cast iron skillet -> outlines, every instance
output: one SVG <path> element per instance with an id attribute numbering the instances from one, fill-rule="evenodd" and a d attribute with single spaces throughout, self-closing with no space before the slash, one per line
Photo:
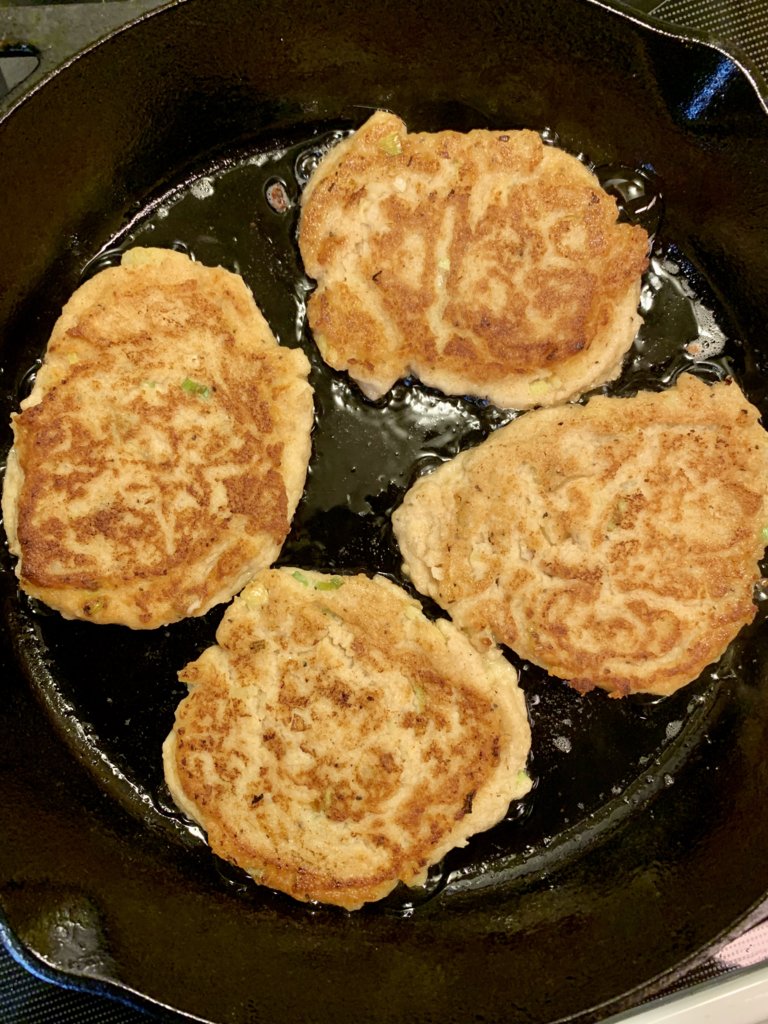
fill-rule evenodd
<path id="1" fill-rule="evenodd" d="M 132 242 L 185 246 L 202 260 L 241 271 L 284 344 L 305 346 L 312 358 L 318 422 L 308 487 L 281 561 L 302 566 L 400 573 L 388 517 L 414 474 L 480 439 L 511 415 L 404 382 L 378 404 L 365 403 L 343 377 L 323 369 L 304 326 L 305 280 L 295 248 L 296 205 L 281 214 L 266 202 L 267 186 L 280 179 L 293 203 L 321 150 L 381 106 L 399 112 L 413 129 L 530 126 L 589 159 L 620 197 L 625 214 L 656 231 L 653 267 L 644 289 L 645 326 L 615 392 L 665 386 L 685 369 L 715 380 L 732 373 L 761 408 L 768 411 L 764 325 L 768 319 L 768 118 L 748 76 L 718 50 L 678 40 L 589 0 L 358 5 L 350 0 L 298 0 L 256 5 L 236 0 L 185 0 L 146 18 L 90 50 L 28 94 L 0 123 L 3 188 L 0 194 L 1 422 L 24 394 L 59 308 L 79 282 Z M 182 692 L 175 672 L 210 642 L 222 611 L 149 634 L 63 621 L 18 594 L 6 552 L 0 577 L 3 623 L 0 770 L 0 898 L 9 940 L 34 965 L 63 970 L 69 980 L 222 1024 L 350 1019 L 362 1022 L 591 1021 L 628 1007 L 669 983 L 751 919 L 768 891 L 768 815 L 763 814 L 768 768 L 768 650 L 762 589 L 756 621 L 703 677 L 668 700 L 584 698 L 519 662 L 532 720 L 534 792 L 498 827 L 447 858 L 420 892 L 404 893 L 355 914 L 299 904 L 256 886 L 214 859 L 198 834 L 173 811 L 162 783 L 159 750 Z M 699 335 L 711 345 L 710 357 L 693 361 L 683 348 Z"/>

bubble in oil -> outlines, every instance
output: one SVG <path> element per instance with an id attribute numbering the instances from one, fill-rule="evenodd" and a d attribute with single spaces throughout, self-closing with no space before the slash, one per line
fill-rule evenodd
<path id="1" fill-rule="evenodd" d="M 505 821 L 514 822 L 520 824 L 530 817 L 534 807 L 534 802 L 539 782 L 538 776 L 532 779 L 532 786 L 528 793 L 520 799 L 512 801 L 504 818 Z"/>
<path id="2" fill-rule="evenodd" d="M 662 696 L 655 696 L 650 694 L 640 693 L 634 695 L 631 706 L 634 716 L 642 721 L 652 722 L 657 720 L 659 716 L 664 713 L 666 706 L 666 698 Z"/>
<path id="3" fill-rule="evenodd" d="M 304 186 L 307 183 L 319 164 L 325 152 L 318 147 L 313 147 L 299 155 L 294 166 L 294 172 L 296 179 L 300 186 Z"/>
<path id="4" fill-rule="evenodd" d="M 581 151 L 576 154 L 576 158 L 587 167 L 587 169 L 594 173 L 597 165 L 593 162 L 587 153 Z"/>
<path id="5" fill-rule="evenodd" d="M 616 200 L 620 212 L 630 223 L 641 226 L 652 237 L 657 233 L 663 210 L 662 197 L 658 183 L 647 173 L 640 169 L 633 169 L 620 165 L 600 165 L 594 169 L 602 188 Z"/>
<path id="6" fill-rule="evenodd" d="M 427 475 L 449 460 L 449 458 L 436 453 L 431 453 L 420 456 L 416 459 L 413 465 L 411 479 L 411 484 L 419 478 Z"/>
<path id="7" fill-rule="evenodd" d="M 153 791 L 148 794 L 150 803 L 155 811 L 163 817 L 179 824 L 183 825 L 188 834 L 196 839 L 206 843 L 206 836 L 204 830 L 178 808 L 165 782 L 161 782 Z"/>
<path id="8" fill-rule="evenodd" d="M 86 263 L 80 275 L 79 283 L 82 284 L 103 270 L 120 264 L 123 253 L 123 247 L 106 249 L 99 253 L 93 258 Z"/>
<path id="9" fill-rule="evenodd" d="M 706 308 L 702 303 L 694 301 L 693 306 L 698 328 L 698 337 L 686 346 L 686 353 L 696 362 L 706 361 L 722 355 L 725 348 L 726 340 L 716 321 L 714 313 Z"/>
<path id="10" fill-rule="evenodd" d="M 652 254 L 642 287 L 639 308 L 643 321 L 627 361 L 619 391 L 631 388 L 667 386 L 673 383 L 682 372 L 691 372 L 705 381 L 722 380 L 732 374 L 733 369 L 726 351 L 728 340 L 706 302 L 694 293 L 684 267 L 660 245 Z"/>
<path id="11" fill-rule="evenodd" d="M 668 741 L 678 735 L 682 728 L 683 723 L 679 720 L 667 722 L 666 731 L 666 737 Z"/>
<path id="12" fill-rule="evenodd" d="M 244 162 L 244 166 L 257 167 L 261 167 L 271 162 L 284 156 L 286 151 L 281 149 L 274 152 L 263 152 L 257 153 L 247 158 Z"/>
<path id="13" fill-rule="evenodd" d="M 184 820 L 188 820 L 175 803 L 167 786 L 163 781 L 151 795 L 152 802 L 156 810 L 163 815 Z"/>
<path id="14" fill-rule="evenodd" d="M 215 187 L 213 179 L 207 176 L 204 176 L 192 182 L 189 189 L 190 193 L 197 199 L 202 200 L 209 198 L 215 194 Z"/>
<path id="15" fill-rule="evenodd" d="M 448 880 L 448 875 L 443 861 L 429 867 L 424 883 L 414 886 L 406 886 L 402 883 L 390 894 L 378 903 L 377 908 L 384 913 L 404 917 L 411 917 L 417 909 L 435 898 L 446 887 Z"/>
<path id="16" fill-rule="evenodd" d="M 16 391 L 17 402 L 20 402 L 27 397 L 33 389 L 37 376 L 39 370 L 42 364 L 42 359 L 38 358 L 27 371 L 24 372 L 18 383 Z"/>
<path id="17" fill-rule="evenodd" d="M 54 616 L 57 614 L 55 611 L 41 601 L 23 593 L 25 603 L 30 614 L 38 618 L 46 618 Z"/>
<path id="18" fill-rule="evenodd" d="M 294 163 L 294 175 L 299 186 L 303 188 L 307 183 L 322 159 L 330 149 L 345 138 L 348 133 L 343 131 L 335 131 L 328 134 L 298 155 Z"/>
<path id="19" fill-rule="evenodd" d="M 248 891 L 255 883 L 255 879 L 246 872 L 227 861 L 213 855 L 212 859 L 216 877 L 225 884 L 228 889 L 242 893 Z"/>
<path id="20" fill-rule="evenodd" d="M 539 132 L 542 142 L 546 145 L 558 147 L 562 144 L 558 132 L 550 127 L 546 127 Z"/>
<path id="21" fill-rule="evenodd" d="M 175 239 L 166 246 L 174 251 L 181 253 L 194 259 L 194 256 L 191 247 L 186 241 Z"/>

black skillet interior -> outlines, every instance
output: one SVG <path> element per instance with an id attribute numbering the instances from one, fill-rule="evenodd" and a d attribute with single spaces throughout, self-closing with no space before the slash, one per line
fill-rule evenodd
<path id="1" fill-rule="evenodd" d="M 683 369 L 714 379 L 733 374 L 767 412 L 763 331 L 768 305 L 768 178 L 763 162 L 768 136 L 767 116 L 742 71 L 718 51 L 676 40 L 586 0 L 461 5 L 331 2 L 255 5 L 233 0 L 187 0 L 138 23 L 75 61 L 0 121 L 4 176 L 16 184 L 0 196 L 1 422 L 25 393 L 54 319 L 71 290 L 128 244 L 176 245 L 243 274 L 283 344 L 305 346 L 313 364 L 317 419 L 308 485 L 281 561 L 306 567 L 377 571 L 401 578 L 388 518 L 414 474 L 476 442 L 513 414 L 404 382 L 379 404 L 366 403 L 346 379 L 323 368 L 304 325 L 305 280 L 295 246 L 296 200 L 321 151 L 380 106 L 395 110 L 414 129 L 529 126 L 592 162 L 628 216 L 657 232 L 642 301 L 646 322 L 614 392 L 665 386 Z M 88 986 L 130 992 L 211 1021 L 526 1021 L 595 1020 L 660 988 L 746 919 L 768 892 L 768 817 L 756 812 L 765 802 L 768 705 L 761 692 L 768 670 L 763 592 L 755 622 L 701 679 L 665 701 L 580 696 L 526 664 L 519 665 L 532 719 L 534 792 L 499 826 L 448 857 L 421 891 L 402 893 L 356 914 L 300 905 L 256 886 L 211 857 L 200 836 L 173 811 L 163 786 L 159 750 L 182 692 L 175 672 L 211 641 L 222 610 L 148 634 L 66 621 L 18 595 L 5 551 L 0 579 L 3 613 L 0 902 L 18 948 Z M 282 212 L 268 202 L 274 182 L 284 184 L 291 206 Z M 685 347 L 698 338 L 705 346 L 694 358 Z"/>

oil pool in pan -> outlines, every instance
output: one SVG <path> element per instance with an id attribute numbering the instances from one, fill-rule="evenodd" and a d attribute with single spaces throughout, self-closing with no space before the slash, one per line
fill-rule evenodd
<path id="1" fill-rule="evenodd" d="M 307 487 L 279 562 L 320 570 L 381 572 L 404 583 L 388 519 L 412 479 L 424 469 L 480 442 L 490 431 L 518 415 L 474 400 L 446 397 L 413 381 L 401 382 L 379 403 L 366 402 L 342 374 L 330 371 L 319 358 L 305 324 L 305 299 L 312 286 L 302 271 L 296 240 L 300 191 L 322 155 L 347 129 L 324 125 L 309 137 L 272 139 L 266 148 L 223 158 L 156 199 L 86 267 L 84 277 L 118 260 L 121 249 L 135 244 L 179 247 L 206 264 L 219 264 L 242 275 L 282 344 L 304 347 L 311 361 L 317 415 Z M 435 867 L 422 891 L 399 891 L 367 912 L 411 914 L 421 902 L 464 889 L 490 886 L 532 873 L 544 877 L 553 866 L 612 827 L 663 787 L 675 785 L 675 771 L 693 748 L 706 741 L 707 725 L 728 696 L 729 684 L 741 672 L 743 647 L 764 617 L 767 592 L 758 587 L 756 621 L 699 680 L 668 698 L 610 700 L 599 689 L 582 697 L 541 670 L 510 655 L 520 672 L 532 723 L 532 793 L 511 808 L 508 818 Z M 175 810 L 163 783 L 160 750 L 185 688 L 175 679 L 178 670 L 212 642 L 223 609 L 149 633 L 67 621 L 22 596 L 18 625 L 22 652 L 39 695 L 63 736 L 108 792 L 150 826 L 163 829 L 185 846 L 200 844 L 204 837 Z M 649 171 L 605 166 L 595 171 L 627 216 L 656 236 L 640 303 L 645 321 L 618 383 L 600 390 L 618 394 L 665 386 L 685 369 L 711 380 L 744 373 L 743 354 L 704 280 L 665 236 L 661 197 Z M 210 857 L 223 885 L 236 885 L 255 894 L 258 888 L 246 876 Z M 25 377 L 19 399 L 31 388 L 35 366 Z M 556 133 L 544 129 L 544 140 L 556 145 Z"/>

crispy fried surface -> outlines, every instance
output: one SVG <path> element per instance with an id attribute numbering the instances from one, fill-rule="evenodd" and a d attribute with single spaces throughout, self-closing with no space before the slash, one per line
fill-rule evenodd
<path id="1" fill-rule="evenodd" d="M 515 671 L 497 649 L 480 655 L 450 622 L 430 623 L 407 593 L 381 577 L 336 577 L 285 569 L 262 572 L 229 607 L 217 634 L 218 643 L 180 673 L 191 693 L 179 706 L 174 727 L 164 746 L 165 778 L 178 805 L 205 828 L 213 851 L 251 873 L 259 881 L 302 900 L 317 900 L 351 909 L 384 896 L 401 880 L 410 885 L 424 880 L 428 866 L 473 834 L 493 826 L 531 785 L 523 770 L 531 740 L 524 702 Z"/>
<path id="2" fill-rule="evenodd" d="M 768 524 L 768 437 L 758 422 L 758 413 L 733 382 L 709 386 L 686 373 L 674 388 L 662 393 L 641 393 L 632 399 L 594 397 L 587 405 L 535 411 L 500 429 L 478 448 L 468 451 L 416 483 L 392 518 L 406 567 L 418 589 L 440 603 L 481 644 L 497 641 L 583 690 L 599 685 L 617 696 L 640 691 L 665 695 L 697 677 L 755 615 L 752 593 L 765 543 L 761 530 Z"/>
<path id="3" fill-rule="evenodd" d="M 309 321 L 322 356 L 334 368 L 348 370 L 368 397 L 379 398 L 400 378 L 412 373 L 445 392 L 486 397 L 498 406 L 516 408 L 556 404 L 616 376 L 640 323 L 637 306 L 649 239 L 640 227 L 616 223 L 617 208 L 589 170 L 576 158 L 547 145 L 532 131 L 408 134 L 402 120 L 378 111 L 351 137 L 332 150 L 320 164 L 303 194 L 299 241 L 306 269 L 318 284 L 308 303 Z"/>
<path id="4" fill-rule="evenodd" d="M 11 550 L 20 557 L 17 570 L 23 589 L 68 616 L 149 628 L 203 612 L 237 592 L 256 571 L 271 563 L 278 554 L 302 491 L 309 457 L 313 406 L 305 355 L 279 347 L 241 278 L 220 268 L 207 268 L 169 250 L 135 249 L 124 254 L 122 266 L 104 270 L 77 290 L 56 324 L 33 391 L 13 418 L 15 441 L 4 486 L 3 509 Z"/>

